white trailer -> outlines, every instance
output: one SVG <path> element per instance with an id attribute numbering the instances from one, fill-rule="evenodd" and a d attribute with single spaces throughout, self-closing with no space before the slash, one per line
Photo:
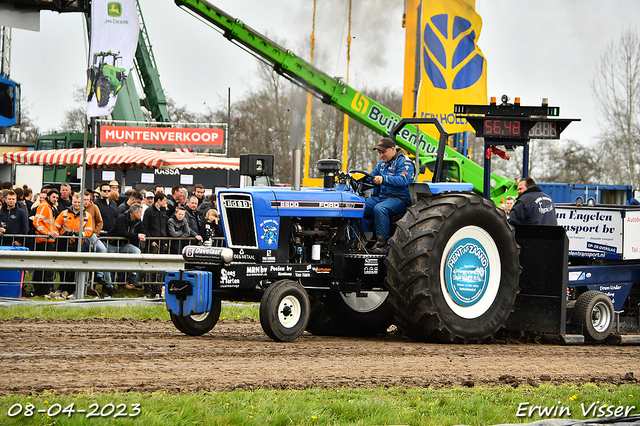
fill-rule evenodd
<path id="1" fill-rule="evenodd" d="M 569 267 L 568 284 L 570 301 L 567 306 L 572 315 L 572 321 L 583 325 L 585 337 L 597 341 L 605 339 L 614 328 L 621 340 L 635 341 L 637 336 L 625 336 L 625 333 L 640 333 L 638 319 L 640 300 L 640 206 L 599 205 L 591 206 L 565 205 L 556 205 L 558 224 L 564 228 L 569 240 Z"/>

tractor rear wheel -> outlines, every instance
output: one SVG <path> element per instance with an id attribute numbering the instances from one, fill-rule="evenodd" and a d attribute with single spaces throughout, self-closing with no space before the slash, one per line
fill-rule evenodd
<path id="1" fill-rule="evenodd" d="M 585 339 L 598 342 L 606 339 L 612 331 L 614 322 L 614 308 L 611 299 L 605 294 L 599 291 L 587 291 L 579 296 L 574 307 L 572 317 L 572 321 L 583 325 Z"/>
<path id="2" fill-rule="evenodd" d="M 397 224 L 397 229 L 390 241 L 390 250 L 386 260 L 387 274 L 386 284 L 390 292 L 390 301 L 396 313 L 396 325 L 414 339 L 424 341 L 445 341 L 480 342 L 492 337 L 505 323 L 514 306 L 519 289 L 519 248 L 515 240 L 513 228 L 507 223 L 504 212 L 498 209 L 492 201 L 471 193 L 450 193 L 419 200 L 417 204 L 409 207 L 406 214 Z"/>
<path id="3" fill-rule="evenodd" d="M 281 280 L 273 283 L 269 286 L 261 298 L 260 309 L 260 321 L 264 332 L 271 338 L 276 341 L 285 342 L 289 342 L 298 338 L 305 330 L 309 320 L 310 308 L 309 296 L 303 286 L 296 281 L 288 280 Z"/>
<path id="4" fill-rule="evenodd" d="M 99 77 L 96 86 L 96 96 L 98 107 L 103 107 L 107 105 L 109 100 L 110 95 L 111 85 L 105 77 Z"/>
<path id="5" fill-rule="evenodd" d="M 177 315 L 170 313 L 171 320 L 177 329 L 183 333 L 192 336 L 199 336 L 208 332 L 214 328 L 219 318 L 221 310 L 221 300 L 215 297 L 212 301 L 211 310 L 202 314 L 186 316 Z"/>
<path id="6" fill-rule="evenodd" d="M 394 314 L 388 299 L 388 291 L 364 291 L 368 295 L 364 297 L 357 297 L 355 293 L 343 293 L 333 292 L 311 299 L 311 314 L 306 330 L 315 335 L 353 337 L 366 337 L 385 333 L 393 322 Z"/>

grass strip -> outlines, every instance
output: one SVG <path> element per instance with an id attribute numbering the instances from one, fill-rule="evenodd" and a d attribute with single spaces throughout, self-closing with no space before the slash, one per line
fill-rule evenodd
<path id="1" fill-rule="evenodd" d="M 118 420 L 123 424 L 168 425 L 188 425 L 192 424 L 221 425 L 380 425 L 388 424 L 435 425 L 488 425 L 504 423 L 526 423 L 549 418 L 563 418 L 577 420 L 607 416 L 607 408 L 626 407 L 630 416 L 639 414 L 640 385 L 567 385 L 558 386 L 551 385 L 490 388 L 442 388 L 310 389 L 301 391 L 287 390 L 268 390 L 188 393 L 176 394 L 157 392 L 148 394 L 132 393 L 112 393 L 63 395 L 47 392 L 37 396 L 12 396 L 0 398 L 0 423 L 5 424 L 36 425 L 111 425 Z M 29 402 L 44 413 L 34 412 L 31 417 L 25 416 L 26 406 Z M 129 416 L 137 411 L 133 404 L 139 404 L 140 413 L 134 417 Z M 93 408 L 96 417 L 86 417 Z M 77 409 L 86 409 L 86 413 L 78 413 Z M 117 412 L 127 416 L 115 418 Z M 75 412 L 70 414 L 71 403 Z"/>
<path id="2" fill-rule="evenodd" d="M 128 318 L 138 320 L 153 319 L 170 320 L 169 314 L 164 304 L 160 304 L 156 306 L 137 305 L 121 306 L 97 305 L 86 307 L 67 307 L 44 304 L 35 306 L 29 305 L 12 305 L 0 308 L 0 319 L 23 318 L 68 319 L 97 318 L 109 318 L 113 319 Z M 259 307 L 255 304 L 237 304 L 223 304 L 220 319 L 233 320 L 241 318 L 259 318 Z"/>

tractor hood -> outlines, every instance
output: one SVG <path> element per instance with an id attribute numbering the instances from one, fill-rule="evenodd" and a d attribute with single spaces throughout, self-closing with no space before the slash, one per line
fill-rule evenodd
<path id="1" fill-rule="evenodd" d="M 234 203 L 229 200 L 234 199 L 233 194 L 249 194 L 256 215 L 264 215 L 269 217 L 278 216 L 303 217 L 333 217 L 362 218 L 364 213 L 364 199 L 354 193 L 335 189 L 309 188 L 304 188 L 300 191 L 295 191 L 290 188 L 266 187 L 248 187 L 250 188 L 221 190 L 218 195 L 218 203 L 221 208 Z"/>
<path id="2" fill-rule="evenodd" d="M 280 217 L 309 217 L 362 218 L 364 214 L 365 199 L 349 191 L 344 191 L 339 188 L 324 189 L 320 188 L 304 188 L 300 191 L 295 191 L 290 188 L 268 187 L 250 187 L 241 189 L 226 189 L 218 192 L 218 205 L 227 242 L 229 247 L 238 247 L 269 249 L 277 248 L 277 238 L 280 226 Z"/>

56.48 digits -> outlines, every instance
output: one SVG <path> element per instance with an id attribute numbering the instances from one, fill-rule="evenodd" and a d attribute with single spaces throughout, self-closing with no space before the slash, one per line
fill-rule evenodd
<path id="1" fill-rule="evenodd" d="M 515 137 L 521 136 L 521 122 L 517 120 L 501 120 L 485 119 L 484 124 L 483 135 L 492 136 Z"/>
<path id="2" fill-rule="evenodd" d="M 141 411 L 139 403 L 132 403 L 129 407 L 126 403 L 116 404 L 108 403 L 102 406 L 96 403 L 92 404 L 86 409 L 76 409 L 74 402 L 65 407 L 58 403 L 53 404 L 44 409 L 37 409 L 35 405 L 31 403 L 24 405 L 17 403 L 10 407 L 7 413 L 8 417 L 15 417 L 21 415 L 27 417 L 31 417 L 37 413 L 45 414 L 50 417 L 54 417 L 60 415 L 64 415 L 71 417 L 75 414 L 83 415 L 88 418 L 91 417 L 135 417 L 139 415 Z M 130 407 L 131 412 L 127 411 Z"/>

